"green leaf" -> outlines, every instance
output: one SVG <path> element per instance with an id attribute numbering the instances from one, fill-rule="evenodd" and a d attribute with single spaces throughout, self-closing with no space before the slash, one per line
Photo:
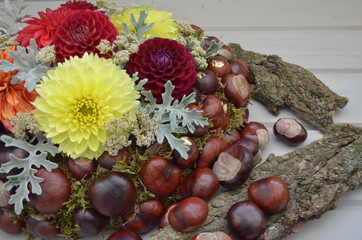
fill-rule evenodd
<path id="1" fill-rule="evenodd" d="M 187 133 L 187 131 L 194 132 L 194 124 L 202 126 L 208 125 L 208 119 L 197 115 L 199 112 L 194 109 L 191 110 L 185 107 L 194 102 L 195 96 L 195 92 L 183 97 L 180 101 L 173 99 L 172 94 L 174 87 L 169 80 L 165 85 L 165 91 L 162 95 L 162 104 L 157 104 L 157 99 L 152 95 L 151 91 L 142 91 L 142 95 L 145 97 L 145 101 L 149 103 L 145 107 L 151 115 L 155 115 L 159 124 L 159 128 L 156 132 L 156 137 L 159 144 L 166 138 L 172 149 L 174 149 L 178 151 L 182 157 L 186 158 L 187 156 L 188 147 L 184 145 L 184 141 L 174 137 L 173 133 Z"/>
<path id="2" fill-rule="evenodd" d="M 23 200 L 29 201 L 29 196 L 30 192 L 27 187 L 31 185 L 31 193 L 39 195 L 42 193 L 40 183 L 44 180 L 34 175 L 40 167 L 44 167 L 49 172 L 59 166 L 55 163 L 47 160 L 48 153 L 54 157 L 59 152 L 57 147 L 56 147 L 40 133 L 36 135 L 36 144 L 34 145 L 29 143 L 22 139 L 15 139 L 4 134 L 0 139 L 4 142 L 6 147 L 16 147 L 24 150 L 29 153 L 29 156 L 24 158 L 19 158 L 12 154 L 10 154 L 10 161 L 2 165 L 0 169 L 0 173 L 7 173 L 16 168 L 22 170 L 19 174 L 7 176 L 8 181 L 3 186 L 3 188 L 9 191 L 14 188 L 16 188 L 16 192 L 10 196 L 9 204 L 14 204 L 15 213 L 19 215 L 23 208 Z"/>
<path id="3" fill-rule="evenodd" d="M 210 43 L 210 45 L 208 49 L 206 51 L 206 55 L 203 57 L 207 58 L 217 55 L 218 51 L 221 49 L 224 44 L 225 43 L 221 42 L 217 43 L 213 38 Z M 201 41 L 201 46 L 205 45 L 204 44 L 204 40 Z"/>
<path id="4" fill-rule="evenodd" d="M 6 60 L 0 60 L 0 70 L 6 72 L 16 70 L 20 70 L 12 79 L 11 83 L 14 84 L 25 81 L 25 86 L 29 92 L 33 91 L 37 87 L 37 83 L 40 82 L 41 78 L 46 75 L 48 70 L 50 69 L 49 65 L 39 64 L 36 60 L 36 56 L 38 52 L 38 47 L 34 39 L 30 39 L 30 46 L 26 47 L 17 46 L 17 52 L 11 51 L 9 52 L 9 56 L 14 59 L 14 63 L 11 63 Z"/>
<path id="5" fill-rule="evenodd" d="M 134 83 L 135 81 L 135 88 L 138 91 L 142 91 L 144 90 L 144 86 L 148 81 L 147 77 L 146 79 L 142 79 L 140 80 L 138 76 L 138 72 L 136 72 L 132 75 L 132 79 Z M 137 82 L 138 80 L 138 83 L 136 83 Z"/>
<path id="6" fill-rule="evenodd" d="M 133 14 L 130 14 L 130 16 L 131 22 L 134 27 L 135 31 L 135 35 L 140 42 L 142 42 L 146 40 L 147 39 L 142 39 L 142 36 L 151 29 L 152 29 L 155 24 L 156 23 L 147 24 L 145 21 L 148 15 L 145 10 L 141 10 L 140 13 L 140 15 L 137 21 L 136 20 Z M 129 32 L 129 28 L 126 23 L 122 23 L 122 25 L 123 29 L 126 34 L 131 34 L 130 30 Z"/>

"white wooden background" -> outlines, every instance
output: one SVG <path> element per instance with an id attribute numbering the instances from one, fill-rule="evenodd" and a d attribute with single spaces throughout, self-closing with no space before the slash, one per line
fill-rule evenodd
<path id="1" fill-rule="evenodd" d="M 336 111 L 335 122 L 342 123 L 351 123 L 362 127 L 362 111 L 360 106 L 362 99 L 362 65 L 362 0 L 356 0 L 297 0 L 162 0 L 140 0 L 141 3 L 152 3 L 156 9 L 174 12 L 174 18 L 178 20 L 186 20 L 205 29 L 207 34 L 216 36 L 225 42 L 238 42 L 245 49 L 267 54 L 277 54 L 287 61 L 303 66 L 312 72 L 334 91 L 341 95 L 348 97 L 350 101 L 344 109 Z M 348 193 L 339 200 L 339 207 L 333 211 L 328 212 L 319 219 L 308 222 L 300 232 L 289 236 L 286 240 L 335 240 L 345 239 L 358 240 L 362 239 L 362 186 L 356 190 Z M 250 109 L 250 118 L 263 123 L 270 129 L 277 118 L 272 115 L 259 103 L 254 102 Z M 51 1 L 31 0 L 27 12 L 33 14 L 48 7 L 55 8 L 64 1 Z M 269 152 L 278 155 L 294 150 L 278 142 L 271 133 L 271 141 L 264 153 L 265 158 Z M 311 126 L 305 123 L 309 134 L 306 144 L 321 137 L 321 133 Z M 24 236 L 11 236 L 0 232 L 0 239 L 24 239 Z M 291 111 L 283 109 L 280 116 L 295 116 Z M 103 239 L 99 238 L 88 238 L 88 240 Z M 123 3 L 128 1 L 117 0 Z"/>

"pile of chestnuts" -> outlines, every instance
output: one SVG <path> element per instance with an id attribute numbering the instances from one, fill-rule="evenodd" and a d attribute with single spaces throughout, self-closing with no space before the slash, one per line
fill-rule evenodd
<path id="1" fill-rule="evenodd" d="M 154 152 L 140 165 L 137 173 L 139 182 L 135 183 L 134 178 L 125 173 L 114 171 L 114 166 L 120 162 L 128 163 L 133 160 L 132 149 L 121 149 L 117 156 L 111 156 L 106 152 L 96 161 L 84 158 L 73 159 L 68 157 L 60 167 L 50 172 L 41 167 L 36 174 L 45 180 L 40 184 L 43 190 L 42 195 L 31 195 L 27 208 L 31 210 L 21 219 L 13 213 L 13 206 L 8 204 L 10 193 L 0 188 L 0 228 L 7 233 L 15 234 L 26 228 L 28 233 L 40 238 L 51 239 L 62 233 L 61 226 L 52 218 L 65 208 L 75 190 L 71 186 L 76 183 L 85 184 L 87 195 L 82 199 L 88 202 L 87 208 L 77 207 L 72 212 L 71 223 L 76 227 L 75 234 L 79 237 L 98 236 L 115 219 L 119 221 L 117 230 L 109 236 L 108 240 L 124 239 L 139 240 L 141 235 L 150 231 L 156 227 L 160 229 L 169 225 L 177 231 L 185 232 L 194 231 L 204 222 L 208 215 L 208 201 L 214 197 L 222 187 L 228 189 L 240 187 L 248 178 L 253 169 L 261 160 L 261 152 L 268 143 L 269 135 L 267 128 L 259 122 L 247 122 L 249 114 L 247 107 L 251 96 L 248 65 L 245 61 L 235 59 L 235 55 L 229 47 L 223 45 L 218 55 L 208 59 L 208 68 L 197 70 L 197 78 L 193 89 L 196 93 L 197 98 L 194 103 L 186 106 L 190 109 L 196 109 L 200 115 L 209 118 L 210 125 L 202 127 L 195 125 L 195 131 L 180 137 L 189 148 L 188 157 L 183 159 L 176 150 L 167 155 Z M 265 230 L 265 211 L 269 214 L 279 213 L 287 207 L 289 195 L 287 185 L 279 177 L 269 177 L 250 184 L 248 192 L 250 200 L 236 203 L 231 207 L 227 215 L 228 224 L 232 233 L 239 239 L 254 239 Z M 302 141 L 305 129 L 301 127 L 294 131 L 286 130 L 277 123 L 273 132 L 296 142 Z M 23 159 L 27 153 L 21 149 L 5 146 L 0 141 L 0 164 L 10 161 L 10 153 Z M 232 236 L 222 232 L 212 232 L 196 234 L 191 240 L 214 239 L 233 240 Z M 235 117 L 232 108 L 243 109 L 242 116 L 236 116 L 245 120 L 243 124 L 231 128 L 229 122 Z M 153 197 L 141 202 L 138 197 L 140 183 Z M 213 40 L 219 42 L 216 37 L 206 37 L 204 48 Z M 6 181 L 6 175 L 0 174 L 0 186 Z M 297 126 L 295 122 L 288 121 L 289 125 Z"/>

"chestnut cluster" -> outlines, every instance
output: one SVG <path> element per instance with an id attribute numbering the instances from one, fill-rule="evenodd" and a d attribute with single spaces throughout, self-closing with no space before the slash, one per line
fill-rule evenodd
<path id="1" fill-rule="evenodd" d="M 238 202 L 232 205 L 227 214 L 227 219 L 228 225 L 232 233 L 234 233 L 240 240 L 251 240 L 256 239 L 265 231 L 266 217 L 265 212 L 268 214 L 276 214 L 282 212 L 287 207 L 289 199 L 289 193 L 287 184 L 280 178 L 276 176 L 272 176 L 258 180 L 250 184 L 248 191 L 248 195 L 250 200 Z"/>

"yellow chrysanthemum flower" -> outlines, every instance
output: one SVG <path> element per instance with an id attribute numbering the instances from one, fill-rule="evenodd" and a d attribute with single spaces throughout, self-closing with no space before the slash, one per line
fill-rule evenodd
<path id="1" fill-rule="evenodd" d="M 103 151 L 103 143 L 106 139 L 105 125 L 111 118 L 121 118 L 126 112 L 135 113 L 136 109 L 139 104 L 139 92 L 135 90 L 134 83 L 124 70 L 122 70 L 109 59 L 100 58 L 96 55 L 85 53 L 82 58 L 76 57 L 67 60 L 56 68 L 48 72 L 48 77 L 44 77 L 42 82 L 37 89 L 39 96 L 33 103 L 36 108 L 33 112 L 41 130 L 45 132 L 47 138 L 51 139 L 53 143 L 59 144 L 59 150 L 74 158 L 81 157 L 85 157 L 91 159 L 99 157 Z"/>
<path id="2" fill-rule="evenodd" d="M 124 32 L 122 27 L 122 23 L 126 24 L 131 32 L 135 34 L 135 30 L 133 24 L 131 23 L 131 19 L 130 14 L 133 14 L 137 22 L 140 15 L 140 11 L 144 10 L 148 15 L 145 21 L 148 24 L 155 23 L 152 29 L 146 32 L 142 37 L 144 39 L 152 37 L 158 37 L 172 39 L 177 39 L 178 35 L 178 32 L 175 21 L 172 18 L 172 13 L 166 11 L 162 11 L 151 9 L 150 10 L 146 4 L 142 6 L 125 8 L 121 13 L 111 16 L 110 21 L 115 25 L 117 29 L 120 33 Z"/>

